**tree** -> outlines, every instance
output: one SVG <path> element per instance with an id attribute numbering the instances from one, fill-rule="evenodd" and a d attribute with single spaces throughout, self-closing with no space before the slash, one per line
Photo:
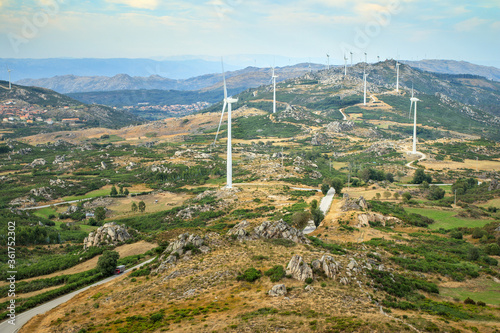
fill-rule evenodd
<path id="1" fill-rule="evenodd" d="M 386 176 L 386 180 L 392 183 L 393 181 L 394 183 L 394 175 L 391 173 L 387 173 Z"/>
<path id="2" fill-rule="evenodd" d="M 405 192 L 402 194 L 403 200 L 403 201 L 407 202 L 411 200 L 412 196 L 409 192 Z"/>
<path id="3" fill-rule="evenodd" d="M 475 261 L 479 259 L 479 252 L 478 248 L 474 247 L 471 247 L 468 252 L 468 260 L 471 261 Z"/>
<path id="4" fill-rule="evenodd" d="M 107 250 L 99 257 L 97 265 L 97 270 L 104 276 L 108 276 L 112 275 L 115 271 L 117 263 L 119 256 L 118 252 L 114 251 L 111 251 Z"/>
<path id="5" fill-rule="evenodd" d="M 129 194 L 129 190 L 127 189 L 124 190 L 124 195 L 128 196 Z"/>
<path id="6" fill-rule="evenodd" d="M 137 204 L 134 202 L 132 202 L 131 208 L 132 212 L 137 212 L 138 208 Z"/>
<path id="7" fill-rule="evenodd" d="M 94 218 L 91 218 L 89 219 L 87 224 L 91 226 L 97 226 L 99 225 L 99 221 L 98 223 Z"/>
<path id="8" fill-rule="evenodd" d="M 335 193 L 339 195 L 340 195 L 343 188 L 344 184 L 342 180 L 338 178 L 334 178 L 331 183 L 332 183 L 331 186 L 335 189 Z"/>
<path id="9" fill-rule="evenodd" d="M 294 227 L 299 230 L 303 230 L 307 225 L 309 220 L 311 219 L 311 215 L 309 212 L 305 211 L 301 211 L 299 212 L 295 212 L 292 216 L 291 220 Z"/>
<path id="10" fill-rule="evenodd" d="M 492 243 L 490 244 L 488 244 L 485 248 L 485 252 L 490 255 L 500 255 L 500 247 L 498 244 Z"/>
<path id="11" fill-rule="evenodd" d="M 144 201 L 140 201 L 138 205 L 138 208 L 140 212 L 144 212 L 146 208 L 146 203 L 145 205 Z"/>
<path id="12" fill-rule="evenodd" d="M 395 200 L 399 200 L 399 198 L 400 194 L 398 192 L 394 192 L 393 196 Z"/>
<path id="13" fill-rule="evenodd" d="M 94 214 L 95 220 L 99 222 L 104 220 L 106 216 L 106 211 L 104 207 L 97 207 L 94 212 Z"/>
<path id="14" fill-rule="evenodd" d="M 430 200 L 439 200 L 445 197 L 445 190 L 442 189 L 437 186 L 433 186 L 431 187 L 430 188 L 429 193 L 427 197 Z"/>
<path id="15" fill-rule="evenodd" d="M 315 198 L 314 201 L 313 199 L 310 205 L 311 208 L 311 212 L 316 209 L 318 208 L 318 202 Z"/>
<path id="16" fill-rule="evenodd" d="M 429 189 L 429 184 L 425 179 L 423 182 L 422 180 L 421 187 L 424 189 Z"/>
<path id="17" fill-rule="evenodd" d="M 387 200 L 391 197 L 391 193 L 389 191 L 385 191 L 383 195 L 384 195 L 385 199 Z"/>
<path id="18" fill-rule="evenodd" d="M 330 185 L 326 183 L 323 183 L 321 187 L 321 190 L 324 195 L 326 195 L 330 188 Z"/>
<path id="19" fill-rule="evenodd" d="M 377 200 L 379 200 L 381 198 L 381 194 L 377 192 L 376 195 Z"/>
<path id="20" fill-rule="evenodd" d="M 369 168 L 365 168 L 358 172 L 358 176 L 364 181 L 367 182 L 370 178 L 370 170 Z"/>
<path id="21" fill-rule="evenodd" d="M 317 208 L 311 211 L 311 212 L 314 224 L 317 227 L 315 228 L 319 227 L 320 223 L 324 220 L 325 217 L 323 213 L 320 209 Z"/>
<path id="22" fill-rule="evenodd" d="M 113 185 L 110 192 L 110 196 L 116 196 L 118 193 L 116 187 Z"/>
<path id="23" fill-rule="evenodd" d="M 125 186 L 121 185 L 119 187 L 119 194 L 122 195 L 124 194 L 124 187 Z"/>
<path id="24" fill-rule="evenodd" d="M 432 178 L 430 175 L 426 174 L 425 173 L 424 169 L 420 168 L 416 170 L 412 181 L 413 184 L 420 184 L 424 181 L 427 181 L 427 183 L 431 183 L 432 182 Z"/>

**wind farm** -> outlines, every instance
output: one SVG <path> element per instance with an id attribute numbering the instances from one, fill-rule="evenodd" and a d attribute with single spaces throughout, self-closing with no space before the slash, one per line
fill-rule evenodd
<path id="1" fill-rule="evenodd" d="M 500 7 L 488 0 L 471 3 L 358 1 L 236 1 L 182 2 L 113 0 L 102 3 L 46 1 L 24 4 L 12 1 L 0 2 L 0 17 L 7 27 L 0 67 L 0 188 L 0 333 L 249 332 L 401 332 L 498 333 L 500 296 L 500 73 L 496 40 Z"/>

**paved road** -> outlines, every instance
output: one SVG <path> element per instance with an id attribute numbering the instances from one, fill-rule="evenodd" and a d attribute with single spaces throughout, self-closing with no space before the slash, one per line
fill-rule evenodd
<path id="1" fill-rule="evenodd" d="M 344 121 L 347 120 L 347 117 L 345 113 L 344 114 L 344 109 L 340 108 L 342 109 L 339 110 L 343 116 L 343 119 Z"/>
<path id="2" fill-rule="evenodd" d="M 334 188 L 330 188 L 330 189 L 327 193 L 321 200 L 319 206 L 320 209 L 323 213 L 326 216 L 330 208 L 335 194 L 335 190 Z M 315 230 L 316 228 L 313 222 L 311 220 L 308 225 L 303 231 L 304 234 L 308 234 Z"/>
<path id="3" fill-rule="evenodd" d="M 419 162 L 427 158 L 427 157 L 424 153 L 417 151 L 416 154 L 421 156 L 418 160 Z M 411 165 L 411 164 L 415 162 L 415 160 L 413 160 L 406 164 L 406 166 L 409 168 L 414 169 L 416 170 L 417 168 Z M 410 153 L 410 151 L 405 151 L 408 153 Z"/>
<path id="4" fill-rule="evenodd" d="M 37 206 L 33 207 L 21 208 L 18 210 L 32 210 L 46 208 L 53 206 L 56 206 L 61 205 L 74 203 L 86 201 L 94 199 L 97 199 L 95 198 L 85 198 L 83 199 L 74 200 L 70 201 L 60 202 L 48 205 Z"/>
<path id="5" fill-rule="evenodd" d="M 92 287 L 106 283 L 120 276 L 129 272 L 134 269 L 142 266 L 150 262 L 156 258 L 153 258 L 146 261 L 127 270 L 122 274 L 118 275 L 114 275 L 91 285 L 78 290 L 66 295 L 60 297 L 29 310 L 18 315 L 16 315 L 16 326 L 10 324 L 6 321 L 0 323 L 0 333 L 11 333 L 18 332 L 24 324 L 26 324 L 30 319 L 39 314 L 42 314 L 66 302 L 72 298 L 76 295 Z"/>
<path id="6" fill-rule="evenodd" d="M 408 187 L 414 187 L 423 186 L 420 184 L 401 184 L 401 186 Z M 446 183 L 438 184 L 432 184 L 432 183 L 428 185 L 433 186 L 451 186 L 455 184 L 444 184 Z"/>

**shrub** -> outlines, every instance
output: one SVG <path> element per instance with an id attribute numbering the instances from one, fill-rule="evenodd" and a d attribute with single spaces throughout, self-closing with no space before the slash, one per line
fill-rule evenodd
<path id="1" fill-rule="evenodd" d="M 313 278 L 306 278 L 305 281 L 306 284 L 310 284 L 313 283 Z"/>
<path id="2" fill-rule="evenodd" d="M 430 175 L 426 174 L 425 173 L 424 169 L 419 168 L 419 169 L 416 170 L 412 181 L 413 184 L 422 184 L 425 180 L 427 183 L 431 183 L 432 182 L 432 178 Z"/>
<path id="3" fill-rule="evenodd" d="M 307 224 L 311 217 L 310 213 L 305 211 L 298 211 L 300 212 L 295 212 L 292 216 L 291 221 L 292 219 L 292 224 L 295 228 L 299 230 L 303 230 L 307 225 Z"/>
<path id="4" fill-rule="evenodd" d="M 498 244 L 492 243 L 493 244 L 488 244 L 485 248 L 485 252 L 490 255 L 500 255 L 500 247 Z"/>
<path id="5" fill-rule="evenodd" d="M 258 270 L 252 267 L 243 272 L 243 273 L 237 276 L 237 281 L 242 281 L 253 282 L 260 278 L 262 275 L 261 271 Z"/>
<path id="6" fill-rule="evenodd" d="M 264 273 L 265 275 L 270 277 L 271 282 L 277 282 L 282 279 L 285 275 L 285 271 L 282 265 L 277 265 L 272 268 L 268 270 Z"/>
<path id="7" fill-rule="evenodd" d="M 463 235 L 462 232 L 458 231 L 453 231 L 450 233 L 450 237 L 454 239 L 463 239 Z"/>
<path id="8" fill-rule="evenodd" d="M 430 187 L 429 193 L 427 197 L 430 200 L 439 200 L 445 197 L 445 190 L 436 186 L 431 186 L 433 187 Z"/>
<path id="9" fill-rule="evenodd" d="M 408 192 L 404 192 L 402 195 L 403 200 L 406 202 L 410 201 L 412 197 L 412 195 Z"/>
<path id="10" fill-rule="evenodd" d="M 486 303 L 482 301 L 478 301 L 476 304 L 479 306 L 485 307 L 486 305 Z"/>
<path id="11" fill-rule="evenodd" d="M 475 301 L 468 297 L 468 298 L 464 300 L 464 304 L 468 304 L 475 305 L 476 303 Z"/>
<path id="12" fill-rule="evenodd" d="M 106 251 L 99 257 L 98 261 L 97 266 L 98 271 L 104 276 L 109 276 L 113 274 L 115 270 L 119 256 L 118 252 L 114 251 Z"/>

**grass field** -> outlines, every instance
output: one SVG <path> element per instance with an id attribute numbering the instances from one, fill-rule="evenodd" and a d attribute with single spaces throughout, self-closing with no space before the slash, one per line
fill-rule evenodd
<path id="1" fill-rule="evenodd" d="M 89 192 L 86 194 L 82 196 L 69 196 L 62 198 L 65 201 L 70 201 L 84 199 L 88 198 L 92 198 L 109 195 L 110 193 L 110 189 L 106 188 L 101 188 L 103 189 L 100 189 Z"/>
<path id="2" fill-rule="evenodd" d="M 461 227 L 481 227 L 492 221 L 490 220 L 483 219 L 478 220 L 474 219 L 465 219 L 454 217 L 459 211 L 448 211 L 435 209 L 419 208 L 412 208 L 404 207 L 408 212 L 415 213 L 434 219 L 436 222 L 428 227 L 434 230 L 441 228 L 446 229 L 451 229 Z"/>
<path id="3" fill-rule="evenodd" d="M 480 281 L 476 282 L 476 285 L 464 286 L 444 287 L 440 288 L 440 294 L 444 296 L 451 297 L 462 301 L 469 297 L 475 301 L 482 301 L 488 304 L 492 304 L 496 305 L 500 304 L 500 297 L 498 297 L 500 293 L 500 284 L 490 280 Z"/>
<path id="4" fill-rule="evenodd" d="M 49 216 L 52 215 L 57 215 L 57 211 L 54 208 L 48 207 L 46 208 L 39 209 L 34 211 L 33 214 L 37 216 L 49 219 Z"/>

